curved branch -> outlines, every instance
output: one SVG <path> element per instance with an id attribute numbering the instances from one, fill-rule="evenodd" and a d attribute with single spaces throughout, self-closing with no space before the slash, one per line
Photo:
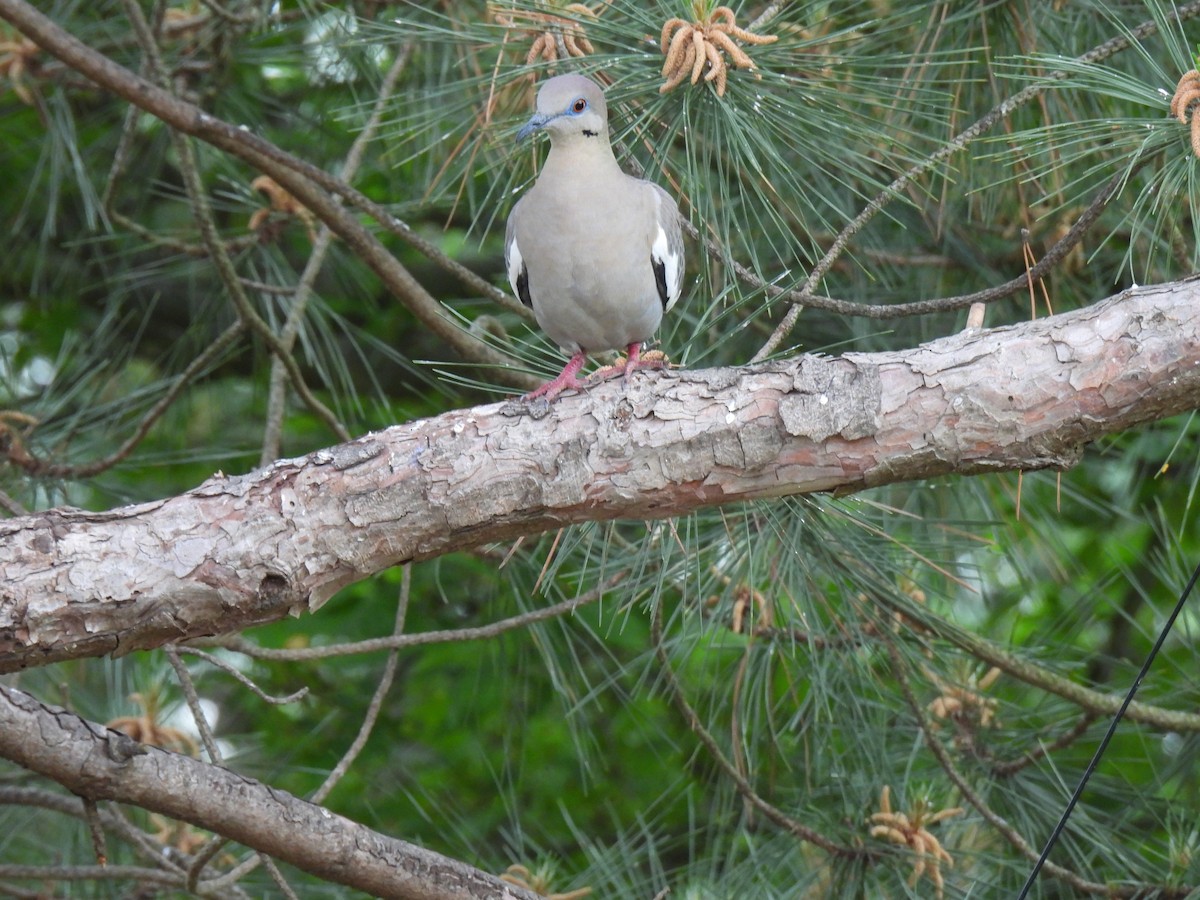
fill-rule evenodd
<path id="1" fill-rule="evenodd" d="M 1015 827 L 991 808 L 957 767 L 950 754 L 938 739 L 913 691 L 902 659 L 893 643 L 887 641 L 887 647 L 892 664 L 892 670 L 913 713 L 924 741 L 947 775 L 966 799 L 986 821 L 1008 841 L 1013 848 L 1030 862 L 1038 860 L 1038 853 Z M 1078 892 L 1113 898 L 1156 896 L 1183 898 L 1190 895 L 1195 887 L 1136 884 L 1113 885 L 1088 880 L 1081 875 L 1063 866 L 1047 862 L 1043 869 L 1051 876 L 1067 883 Z"/>
<path id="2" fill-rule="evenodd" d="M 289 154 L 246 129 L 237 128 L 176 97 L 87 46 L 23 0 L 0 0 L 0 19 L 4 19 L 52 55 L 101 86 L 181 132 L 192 135 L 239 158 L 268 175 L 317 216 L 378 275 L 386 287 L 407 306 L 421 322 L 462 357 L 494 367 L 496 378 L 526 391 L 541 382 L 516 368 L 517 362 L 462 329 L 412 275 L 350 211 L 334 199 L 335 194 L 368 213 L 435 261 L 442 255 L 378 205 L 328 173 Z M 492 300 L 499 296 L 511 304 L 520 304 L 472 274 L 473 284 Z"/>
<path id="3" fill-rule="evenodd" d="M 491 875 L 428 850 L 382 835 L 287 793 L 220 767 L 144 744 L 57 707 L 48 706 L 21 692 L 0 684 L 0 755 L 57 782 L 80 796 L 128 803 L 213 831 L 326 880 L 350 886 L 373 896 L 406 900 L 482 900 L 488 898 L 534 897 Z M 138 869 L 136 877 L 173 880 L 172 873 Z"/>
<path id="4" fill-rule="evenodd" d="M 932 154 L 912 166 L 879 192 L 855 218 L 845 226 L 798 290 L 789 291 L 767 284 L 748 270 L 735 266 L 739 276 L 764 290 L 769 298 L 781 297 L 793 305 L 752 361 L 771 356 L 790 332 L 803 307 L 822 309 L 846 315 L 878 319 L 898 318 L 966 308 L 976 302 L 989 303 L 1011 295 L 1022 288 L 1027 281 L 1042 277 L 1069 253 L 1107 206 L 1114 192 L 1151 157 L 1134 160 L 1120 170 L 1101 190 L 1068 232 L 1050 248 L 1040 261 L 1027 272 L 1003 284 L 971 294 L 889 305 L 867 304 L 815 295 L 813 291 L 844 251 L 853 237 L 912 181 L 962 149 L 1027 103 L 1039 96 L 1058 82 L 1069 80 L 1072 72 L 1060 68 L 1003 101 Z M 1122 34 L 1117 35 L 1075 58 L 1074 63 L 1089 64 L 1099 62 L 1158 32 L 1160 20 L 1150 19 Z M 1170 20 L 1181 23 L 1200 14 L 1200 0 L 1192 0 L 1171 11 Z"/>
<path id="5" fill-rule="evenodd" d="M 965 332 L 904 351 L 789 360 L 733 369 L 642 373 L 540 406 L 513 401 L 460 410 L 399 426 L 237 477 L 218 474 L 199 487 L 174 498 L 97 513 L 61 508 L 0 523 L 0 672 L 62 659 L 133 651 L 205 635 L 226 634 L 319 606 L 339 588 L 390 566 L 592 520 L 664 518 L 719 504 L 819 491 L 845 491 L 941 475 L 1070 466 L 1091 439 L 1200 406 L 1200 279 L 1130 291 L 1078 311 L 1005 328 Z"/>

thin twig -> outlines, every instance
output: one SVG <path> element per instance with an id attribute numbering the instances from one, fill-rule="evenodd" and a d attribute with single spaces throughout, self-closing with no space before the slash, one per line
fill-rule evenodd
<path id="1" fill-rule="evenodd" d="M 193 682 L 186 666 L 182 661 L 174 645 L 168 645 L 164 647 L 168 661 L 174 670 L 204 747 L 211 763 L 218 766 L 222 764 L 222 757 L 218 746 L 200 702 Z M 187 873 L 187 886 L 189 890 L 195 891 L 201 874 L 205 866 L 228 841 L 222 835 L 214 835 L 196 854 Z"/>
<path id="2" fill-rule="evenodd" d="M 1116 712 L 1123 700 L 1120 696 L 1089 689 L 1044 667 L 1020 658 L 974 634 L 949 628 L 940 635 L 964 650 L 1020 680 L 1075 703 L 1090 713 L 1110 715 Z M 1127 711 L 1126 718 L 1161 729 L 1188 732 L 1200 732 L 1200 715 L 1180 710 L 1173 710 L 1140 702 L 1133 702 Z"/>
<path id="3" fill-rule="evenodd" d="M 174 645 L 167 645 L 163 648 L 170 664 L 174 670 L 204 747 L 209 756 L 209 761 L 216 765 L 222 765 L 223 759 L 207 718 L 200 703 L 193 679 Z"/>
<path id="4" fill-rule="evenodd" d="M 213 765 L 221 765 L 223 761 L 215 736 L 200 704 L 193 680 L 181 658 L 177 646 L 168 645 L 163 648 L 168 660 L 175 671 L 204 746 Z M 188 889 L 195 891 L 204 867 L 199 861 L 202 855 L 206 856 L 205 863 L 212 859 L 218 849 L 228 842 L 223 836 L 215 835 L 204 847 L 188 871 Z M 265 865 L 278 887 L 292 900 L 298 900 L 270 855 L 259 852 L 256 857 Z"/>
<path id="5" fill-rule="evenodd" d="M 185 870 L 175 859 L 172 854 L 164 853 L 164 847 L 152 839 L 147 833 L 128 822 L 120 812 L 120 807 L 114 805 L 109 808 L 96 808 L 99 823 L 133 846 L 135 850 L 149 861 L 181 876 Z M 76 818 L 81 815 L 81 806 L 75 796 L 35 787 L 0 785 L 0 806 L 16 805 L 38 807 Z"/>
<path id="6" fill-rule="evenodd" d="M 392 685 L 398 664 L 399 651 L 397 647 L 389 652 L 382 675 L 354 740 L 322 784 L 310 798 L 313 803 L 322 804 L 361 752 L 374 728 L 383 702 Z M 410 598 L 411 580 L 411 564 L 405 564 L 402 570 L 402 578 L 393 631 L 394 637 L 402 634 Z"/>
<path id="7" fill-rule="evenodd" d="M 333 241 L 333 233 L 327 224 L 322 223 L 303 271 L 297 283 L 286 320 L 279 334 L 279 342 L 289 353 L 293 350 L 299 330 L 314 290 L 314 286 Z M 373 140 L 382 119 L 382 114 L 409 59 L 412 45 L 408 43 L 402 46 L 382 82 L 373 108 L 365 126 L 352 144 L 341 169 L 343 181 L 352 183 L 361 164 L 367 145 Z M 285 409 L 287 374 L 279 356 L 272 357 L 269 381 L 267 411 L 259 466 L 264 466 L 279 457 Z"/>
<path id="8" fill-rule="evenodd" d="M 213 835 L 193 856 L 187 872 L 186 884 L 189 891 L 198 892 L 198 885 L 202 883 L 199 878 L 205 868 L 230 841 L 221 835 Z M 256 853 L 254 857 L 256 867 L 261 861 L 261 855 Z M 223 882 L 219 887 L 226 887 Z"/>
<path id="9" fill-rule="evenodd" d="M 179 170 L 191 203 L 194 219 L 219 276 L 241 320 L 258 335 L 287 369 L 294 387 L 304 403 L 344 442 L 350 439 L 349 432 L 336 417 L 309 389 L 293 355 L 282 346 L 269 326 L 254 309 L 240 282 L 236 269 L 219 235 L 199 172 L 199 168 L 191 141 L 178 129 L 167 129 L 178 158 Z M 148 24 L 135 0 L 123 0 L 126 11 L 146 57 L 152 77 L 160 81 L 160 89 L 170 94 L 158 49 Z"/>
<path id="10" fill-rule="evenodd" d="M 571 613 L 598 600 L 628 574 L 627 570 L 622 570 L 590 590 L 573 598 L 490 624 L 476 627 L 390 636 L 350 643 L 308 648 L 280 649 L 258 647 L 239 636 L 215 640 L 215 644 L 257 659 L 294 661 L 320 659 L 441 643 L 464 642 L 491 638 L 508 631 Z"/>
<path id="11" fill-rule="evenodd" d="M 1055 751 L 1069 746 L 1085 734 L 1090 726 L 1097 720 L 1098 716 L 1090 712 L 1085 712 L 1073 726 L 1049 742 L 1041 742 L 1035 747 L 1020 757 L 1010 760 L 988 762 L 989 767 L 993 773 L 1000 777 L 1009 777 Z"/>
<path id="12" fill-rule="evenodd" d="M 259 854 L 259 856 L 274 882 L 288 900 L 299 900 L 299 897 L 287 882 L 274 859 L 265 854 Z"/>
<path id="13" fill-rule="evenodd" d="M 115 451 L 105 457 L 83 464 L 53 463 L 41 460 L 31 454 L 28 460 L 8 459 L 34 475 L 55 478 L 88 478 L 105 471 L 126 459 L 145 437 L 153 426 L 169 409 L 187 386 L 204 372 L 224 351 L 244 329 L 244 323 L 240 320 L 233 323 L 193 360 L 177 378 L 168 390 L 141 419 L 134 431 Z"/>
<path id="14" fill-rule="evenodd" d="M 978 303 L 989 304 L 1008 297 L 1025 288 L 1031 278 L 1040 278 L 1047 274 L 1076 246 L 1107 207 L 1119 188 L 1123 186 L 1134 173 L 1153 159 L 1152 154 L 1137 159 L 1110 179 L 1063 237 L 1050 247 L 1039 262 L 1019 275 L 1002 284 L 967 294 L 904 303 L 881 305 L 862 303 L 812 294 L 807 287 L 794 292 L 760 284 L 768 295 L 796 304 L 779 324 L 770 338 L 750 361 L 757 362 L 774 352 L 790 330 L 802 308 L 807 307 L 845 315 L 880 320 L 885 320 L 959 310 Z M 740 274 L 748 274 L 749 270 L 739 264 L 729 263 Z"/>
<path id="15" fill-rule="evenodd" d="M 8 493 L 0 489 L 0 508 L 13 517 L 20 517 L 28 514 L 28 510 L 23 505 L 8 494 Z"/>
<path id="16" fill-rule="evenodd" d="M 0 878 L 48 882 L 73 881 L 113 881 L 124 880 L 180 888 L 182 884 L 179 876 L 156 869 L 126 865 L 118 866 L 73 866 L 63 865 L 45 866 L 0 864 Z"/>
<path id="17" fill-rule="evenodd" d="M 94 854 L 99 865 L 108 866 L 108 850 L 104 830 L 99 815 L 98 809 L 94 799 L 87 797 L 81 797 L 83 816 L 88 826 Z"/>
<path id="18" fill-rule="evenodd" d="M 960 628 L 922 608 L 919 623 L 939 637 L 978 659 L 1021 681 L 1074 703 L 1087 712 L 1097 715 L 1113 715 L 1122 704 L 1121 696 L 1090 689 L 1043 666 L 1022 658 L 976 634 Z M 1186 732 L 1200 732 L 1200 714 L 1134 701 L 1125 713 L 1128 719 L 1163 730 Z M 872 597 L 887 608 L 910 618 L 912 613 L 881 591 Z"/>
<path id="19" fill-rule="evenodd" d="M 654 603 L 651 615 L 651 641 L 668 693 L 690 728 L 695 733 L 714 761 L 730 780 L 739 794 L 770 821 L 787 832 L 836 856 L 844 858 L 864 858 L 870 854 L 864 848 L 841 845 L 812 828 L 792 818 L 764 799 L 738 770 L 737 766 L 727 758 L 717 741 L 705 727 L 699 716 L 687 700 L 682 687 L 671 666 L 663 639 L 662 599 Z"/>
<path id="20" fill-rule="evenodd" d="M 223 891 L 233 886 L 244 877 L 257 869 L 263 862 L 262 855 L 252 852 L 245 859 L 223 874 L 198 883 L 197 891 L 204 894 Z M 215 848 L 220 849 L 220 844 Z"/>
<path id="21" fill-rule="evenodd" d="M 271 705 L 285 705 L 296 702 L 308 695 L 309 688 L 305 686 L 290 694 L 282 696 L 269 695 L 250 678 L 225 661 L 216 656 L 198 648 L 184 645 L 175 647 L 179 653 L 195 656 L 224 671 L 252 692 L 260 699 Z"/>

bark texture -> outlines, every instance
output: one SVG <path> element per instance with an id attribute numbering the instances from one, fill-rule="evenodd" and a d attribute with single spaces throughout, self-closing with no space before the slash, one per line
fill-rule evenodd
<path id="1" fill-rule="evenodd" d="M 516 401 L 448 412 L 235 477 L 219 474 L 182 496 L 98 513 L 63 508 L 0 523 L 0 672 L 75 657 L 127 652 L 202 635 L 226 633 L 315 608 L 341 587 L 390 566 L 588 520 L 669 517 L 709 505 L 817 491 L 846 491 L 945 474 L 1071 466 L 1091 439 L 1200 406 L 1200 280 L 1127 291 L 1084 309 L 1017 326 L 956 334 L 906 351 L 821 358 L 810 356 L 740 368 L 639 374 L 531 407 Z"/>
<path id="2" fill-rule="evenodd" d="M 465 864 L 374 831 L 294 796 L 218 766 L 145 744 L 59 708 L 46 705 L 21 691 L 0 685 L 0 756 L 54 780 L 83 798 L 127 803 L 211 830 L 326 880 L 353 887 L 374 896 L 407 900 L 482 900 L 533 896 Z"/>

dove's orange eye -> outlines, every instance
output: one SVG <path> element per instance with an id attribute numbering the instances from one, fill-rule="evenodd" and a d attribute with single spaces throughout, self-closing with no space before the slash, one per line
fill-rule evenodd
<path id="1" fill-rule="evenodd" d="M 582 113 L 587 107 L 587 101 L 583 97 L 576 99 L 572 105 L 572 111 L 575 113 Z"/>

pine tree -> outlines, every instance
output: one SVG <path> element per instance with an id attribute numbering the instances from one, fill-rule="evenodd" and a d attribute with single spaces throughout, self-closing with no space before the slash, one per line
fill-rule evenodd
<path id="1" fill-rule="evenodd" d="M 106 895 L 487 897 L 500 895 L 692 898 L 1014 896 L 1021 891 L 1200 556 L 1195 520 L 1200 356 L 1197 2 L 822 3 L 444 1 L 0 3 L 0 99 L 7 243 L 0 285 L 0 673 L 0 893 Z M 564 361 L 506 287 L 502 249 L 505 217 L 546 151 L 513 140 L 546 77 L 579 71 L 604 84 L 620 163 L 678 196 L 688 232 L 686 293 L 658 334 L 671 369 L 605 382 L 537 408 L 501 403 L 555 373 Z M 1029 896 L 1188 896 L 1200 886 L 1196 617 L 1185 606 L 1036 880 Z"/>

